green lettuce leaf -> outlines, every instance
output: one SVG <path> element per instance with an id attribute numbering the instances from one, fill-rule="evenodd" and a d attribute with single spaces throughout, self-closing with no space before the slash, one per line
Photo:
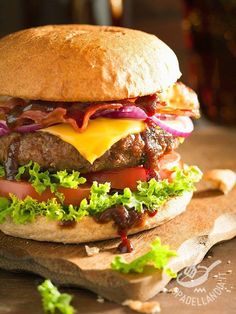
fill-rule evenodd
<path id="1" fill-rule="evenodd" d="M 38 163 L 30 161 L 29 163 L 23 166 L 19 167 L 18 172 L 15 178 L 19 181 L 22 177 L 26 176 L 28 180 L 33 186 L 37 193 L 41 194 L 48 188 L 50 188 L 51 192 L 57 192 L 58 187 L 62 187 L 76 189 L 81 184 L 85 183 L 87 179 L 80 177 L 80 173 L 77 171 L 72 171 L 72 173 L 68 173 L 66 170 L 58 171 L 54 174 L 52 174 L 48 171 L 42 171 Z"/>
<path id="2" fill-rule="evenodd" d="M 0 167 L 0 178 L 4 177 L 5 175 L 5 171 L 3 166 L 1 164 Z"/>
<path id="3" fill-rule="evenodd" d="M 143 273 L 146 266 L 152 266 L 159 270 L 163 270 L 170 276 L 174 278 L 176 277 L 176 273 L 165 267 L 166 266 L 170 258 L 177 255 L 176 251 L 172 250 L 171 251 L 167 245 L 162 245 L 160 238 L 156 238 L 151 244 L 151 249 L 145 254 L 128 263 L 124 260 L 122 256 L 116 256 L 114 260 L 111 264 L 111 268 L 116 271 L 124 273 Z"/>
<path id="4" fill-rule="evenodd" d="M 70 295 L 66 293 L 60 293 L 57 288 L 57 287 L 53 285 L 51 281 L 47 279 L 42 284 L 38 286 L 38 290 L 41 295 L 42 299 L 43 308 L 46 314 L 47 313 L 57 313 L 59 312 L 63 314 L 73 314 L 76 312 L 75 311 L 74 307 L 70 305 L 71 302 L 73 297 Z"/>
<path id="5" fill-rule="evenodd" d="M 38 216 L 43 216 L 51 220 L 58 221 L 69 221 L 73 220 L 78 221 L 84 217 L 89 214 L 86 209 L 83 209 L 83 206 L 77 207 L 72 205 L 66 206 L 58 202 L 55 198 L 51 199 L 46 202 L 40 202 L 28 196 L 23 200 L 18 199 L 15 195 L 10 194 L 10 199 L 0 197 L 0 223 L 4 222 L 7 216 L 10 216 L 15 224 L 22 224 L 30 222 L 34 222 Z"/>
<path id="6" fill-rule="evenodd" d="M 4 222 L 4 221 L 6 217 L 6 216 L 11 215 L 12 212 L 10 200 L 8 200 L 8 199 L 4 197 L 0 197 L 0 223 Z"/>
<path id="7" fill-rule="evenodd" d="M 68 220 L 73 220 L 78 221 L 88 215 L 94 216 L 100 214 L 107 209 L 113 206 L 122 205 L 129 209 L 134 209 L 139 212 L 147 210 L 151 212 L 156 210 L 172 197 L 178 196 L 182 195 L 185 191 L 194 191 L 194 183 L 199 181 L 201 177 L 201 172 L 195 165 L 182 169 L 175 168 L 175 177 L 170 183 L 168 180 L 158 181 L 152 179 L 147 182 L 138 182 L 137 191 L 133 192 L 128 188 L 116 193 L 110 193 L 110 183 L 100 184 L 94 181 L 91 189 L 89 198 L 82 200 L 79 206 L 66 206 L 54 199 L 49 200 L 46 202 L 39 202 L 29 197 L 24 200 L 19 200 L 15 195 L 10 195 L 10 202 L 3 198 L 0 201 L 0 223 L 4 222 L 6 216 L 10 216 L 15 223 L 24 223 L 34 221 L 37 216 L 44 216 L 50 219 L 59 221 Z M 59 173 L 60 179 L 63 184 L 71 184 L 71 182 L 80 181 L 78 176 L 75 172 L 69 175 Z M 39 182 L 43 182 L 44 188 L 48 181 L 48 186 L 50 186 L 50 180 L 35 176 Z M 37 180 L 37 186 L 41 185 Z M 22 173 L 26 172 L 21 170 Z"/>
<path id="8" fill-rule="evenodd" d="M 109 194 L 110 190 L 110 183 L 101 184 L 93 183 L 91 190 L 90 198 L 86 205 L 87 209 L 90 214 L 95 214 L 103 212 L 106 209 L 115 205 L 123 205 L 129 209 L 133 208 L 137 211 L 142 212 L 146 209 L 152 211 L 157 209 L 166 202 L 169 198 L 181 195 L 185 192 L 189 192 L 195 190 L 194 183 L 198 182 L 201 178 L 202 174 L 198 167 L 194 166 L 187 166 L 183 169 L 175 168 L 175 177 L 171 183 L 167 180 L 159 181 L 152 179 L 147 182 L 138 182 L 137 191 L 133 192 L 128 188 L 125 189 L 120 193 Z"/>

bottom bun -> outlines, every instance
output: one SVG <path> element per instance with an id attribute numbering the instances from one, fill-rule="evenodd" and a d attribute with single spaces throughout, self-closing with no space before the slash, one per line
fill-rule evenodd
<path id="1" fill-rule="evenodd" d="M 102 224 L 97 223 L 93 218 L 88 216 L 84 218 L 75 224 L 62 227 L 58 221 L 53 221 L 43 217 L 38 217 L 33 223 L 19 224 L 15 224 L 9 217 L 5 222 L 0 225 L 0 230 L 6 234 L 17 237 L 31 239 L 41 241 L 59 242 L 66 243 L 78 243 L 89 242 L 114 238 L 119 237 L 113 222 Z M 157 213 L 154 217 L 149 217 L 148 214 L 142 226 L 131 228 L 128 232 L 128 234 L 133 234 L 156 227 L 170 220 L 185 211 L 186 207 L 192 198 L 192 192 L 186 192 L 181 196 L 176 197 L 169 200 L 161 207 L 159 209 Z"/>

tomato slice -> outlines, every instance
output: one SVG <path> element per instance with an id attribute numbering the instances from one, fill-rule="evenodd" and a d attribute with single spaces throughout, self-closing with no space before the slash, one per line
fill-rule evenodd
<path id="1" fill-rule="evenodd" d="M 178 166 L 181 159 L 180 155 L 177 153 L 173 151 L 172 152 L 165 154 L 161 157 L 158 164 L 160 169 L 171 169 L 176 166 Z"/>
<path id="2" fill-rule="evenodd" d="M 65 188 L 61 187 L 58 188 L 58 192 L 63 193 L 64 197 L 65 197 L 64 202 L 65 205 L 73 204 L 74 205 L 79 205 L 83 198 L 89 198 L 90 191 L 90 187 L 93 181 L 100 183 L 110 182 L 112 187 L 116 189 L 125 189 L 123 188 L 128 187 L 135 191 L 137 185 L 137 181 L 147 181 L 147 174 L 146 170 L 142 167 L 137 167 L 135 168 L 129 168 L 117 170 L 92 173 L 86 175 L 89 184 L 85 184 L 76 189 Z M 38 194 L 30 183 L 22 181 L 19 182 L 15 181 L 11 181 L 2 179 L 0 182 L 0 196 L 9 197 L 9 194 L 13 194 L 22 200 L 29 196 L 39 201 L 39 202 L 46 201 L 52 198 L 57 198 L 55 194 L 51 192 L 48 187 L 42 194 Z"/>
<path id="3" fill-rule="evenodd" d="M 136 190 L 137 185 L 137 181 L 147 181 L 148 177 L 146 169 L 142 167 L 135 167 L 131 168 L 128 168 L 118 169 L 107 171 L 102 171 L 91 173 L 84 175 L 89 183 L 93 183 L 91 182 L 96 181 L 99 183 L 111 182 L 111 187 L 115 189 L 123 189 L 127 187 L 131 189 L 132 190 Z"/>
<path id="4" fill-rule="evenodd" d="M 24 200 L 27 196 L 31 196 L 34 199 L 38 200 L 39 202 L 46 201 L 52 198 L 57 198 L 54 193 L 51 192 L 49 188 L 44 191 L 41 195 L 36 192 L 34 188 L 30 183 L 21 181 L 22 182 L 4 180 L 0 180 L 0 196 L 9 197 L 9 193 L 16 195 L 19 199 Z M 77 189 L 64 188 L 62 187 L 58 188 L 58 192 L 62 193 L 65 197 L 64 204 L 67 205 L 73 204 L 74 205 L 79 205 L 83 198 L 88 198 L 90 191 L 90 186 L 86 185 L 82 185 Z"/>
<path id="5" fill-rule="evenodd" d="M 99 183 L 103 183 L 110 182 L 113 189 L 123 189 L 127 187 L 135 191 L 137 187 L 137 181 L 141 181 L 146 182 L 149 178 L 148 170 L 140 166 L 140 167 L 125 168 L 108 171 L 102 171 L 91 173 L 84 175 L 89 183 L 82 185 L 78 188 L 74 189 L 59 187 L 57 191 L 64 194 L 64 204 L 67 205 L 71 204 L 75 205 L 79 205 L 83 198 L 89 198 L 90 191 L 90 187 L 93 181 L 97 181 Z M 44 191 L 41 195 L 36 192 L 34 188 L 30 183 L 22 181 L 20 182 L 1 179 L 0 182 L 0 196 L 9 197 L 10 193 L 15 195 L 22 200 L 29 196 L 39 201 L 39 202 L 46 201 L 52 198 L 57 198 L 55 194 L 51 192 L 49 188 Z M 180 156 L 177 152 L 172 152 L 164 155 L 159 162 L 159 172 L 162 179 L 170 178 L 172 173 L 170 169 L 176 166 L 180 166 Z"/>
<path id="6" fill-rule="evenodd" d="M 169 153 L 168 153 L 161 157 L 158 164 L 159 166 L 159 172 L 161 179 L 170 179 L 171 176 L 173 172 L 171 169 L 176 166 L 181 168 L 182 166 L 181 158 L 179 154 L 173 151 Z"/>

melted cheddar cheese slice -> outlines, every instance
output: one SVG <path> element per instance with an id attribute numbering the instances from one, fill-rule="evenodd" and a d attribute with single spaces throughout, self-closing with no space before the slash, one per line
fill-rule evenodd
<path id="1" fill-rule="evenodd" d="M 75 147 L 84 158 L 88 160 L 91 164 L 98 158 L 102 156 L 106 151 L 110 149 L 112 145 L 129 135 L 142 132 L 146 126 L 145 122 L 137 120 L 125 119 L 118 119 L 98 118 L 94 120 L 90 120 L 88 126 L 85 131 L 80 133 L 75 131 L 71 125 L 67 124 L 60 124 L 46 128 L 40 130 L 40 131 L 47 132 L 56 136 Z"/>

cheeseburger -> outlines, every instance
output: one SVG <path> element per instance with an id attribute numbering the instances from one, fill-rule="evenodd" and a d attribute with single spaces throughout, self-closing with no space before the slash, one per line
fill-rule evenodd
<path id="1" fill-rule="evenodd" d="M 80 25 L 62 25 L 58 26 L 46 26 L 24 30 L 0 39 L 0 230 L 9 235 L 42 241 L 51 241 L 67 243 L 78 243 L 120 237 L 122 240 L 119 246 L 121 252 L 131 251 L 132 247 L 126 235 L 155 227 L 173 218 L 184 211 L 192 196 L 195 182 L 199 181 L 201 174 L 197 167 L 185 165 L 176 149 L 193 132 L 193 124 L 190 118 L 199 118 L 199 104 L 195 92 L 178 81 L 181 75 L 177 59 L 173 51 L 157 37 L 140 31 L 115 27 Z"/>

